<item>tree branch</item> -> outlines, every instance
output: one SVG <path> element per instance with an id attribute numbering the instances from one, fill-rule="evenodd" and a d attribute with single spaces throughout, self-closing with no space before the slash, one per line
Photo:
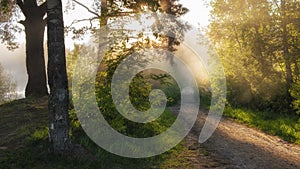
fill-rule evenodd
<path id="1" fill-rule="evenodd" d="M 39 6 L 40 11 L 42 16 L 44 16 L 46 14 L 47 10 L 47 1 L 44 2 L 44 3 Z"/>
<path id="2" fill-rule="evenodd" d="M 110 17 L 114 17 L 127 16 L 131 14 L 136 14 L 136 12 L 120 12 L 113 14 L 109 14 L 106 16 Z"/>
<path id="3" fill-rule="evenodd" d="M 23 25 L 24 27 L 26 23 L 26 21 L 24 20 L 20 20 L 22 21 L 17 22 Z"/>
<path id="4" fill-rule="evenodd" d="M 73 0 L 73 1 L 84 8 L 89 12 L 95 15 L 99 18 L 101 17 L 99 14 L 89 9 L 88 7 L 81 3 L 76 0 Z"/>
<path id="5" fill-rule="evenodd" d="M 91 25 L 92 28 L 92 21 L 96 19 L 100 19 L 97 17 L 92 17 L 94 18 L 85 19 L 75 20 L 68 26 L 65 27 L 70 28 L 71 26 L 80 22 L 89 21 Z"/>

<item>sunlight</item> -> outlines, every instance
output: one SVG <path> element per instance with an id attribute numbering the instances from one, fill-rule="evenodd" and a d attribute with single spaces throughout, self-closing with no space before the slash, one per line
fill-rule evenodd
<path id="1" fill-rule="evenodd" d="M 118 19 L 111 20 L 110 28 L 117 30 L 120 29 L 128 34 L 128 38 L 126 43 L 126 47 L 132 47 L 132 44 L 138 42 L 144 44 L 149 47 L 158 46 L 162 46 L 164 39 L 157 35 L 156 37 L 154 34 L 152 26 L 153 26 L 155 22 L 155 18 L 154 17 L 153 18 L 151 13 L 140 13 L 138 18 L 132 17 L 133 16 L 127 17 L 127 16 L 116 18 Z M 143 5 L 143 9 L 147 9 L 148 7 Z"/>

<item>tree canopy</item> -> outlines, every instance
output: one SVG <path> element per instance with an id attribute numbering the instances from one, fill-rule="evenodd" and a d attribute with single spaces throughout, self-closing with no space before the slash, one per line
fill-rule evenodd
<path id="1" fill-rule="evenodd" d="M 218 53 L 222 59 L 226 71 L 229 91 L 228 96 L 232 103 L 247 105 L 251 105 L 257 108 L 261 107 L 273 109 L 286 107 L 290 106 L 292 98 L 290 97 L 291 87 L 299 78 L 300 24 L 300 2 L 293 0 L 276 0 L 272 1 L 264 0 L 231 0 L 227 1 L 223 0 L 213 0 L 211 3 L 212 9 L 211 14 L 212 18 L 208 33 L 212 41 L 215 45 Z"/>

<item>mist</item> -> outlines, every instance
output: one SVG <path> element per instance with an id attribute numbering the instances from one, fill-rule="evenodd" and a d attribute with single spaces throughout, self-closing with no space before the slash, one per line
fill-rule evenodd
<path id="1" fill-rule="evenodd" d="M 25 44 L 21 44 L 20 47 L 12 51 L 7 49 L 6 46 L 1 44 L 0 47 L 0 62 L 2 65 L 5 71 L 11 75 L 13 81 L 15 81 L 17 85 L 17 91 L 20 95 L 24 97 L 25 88 L 27 81 L 27 77 L 25 59 L 26 54 L 25 53 Z"/>

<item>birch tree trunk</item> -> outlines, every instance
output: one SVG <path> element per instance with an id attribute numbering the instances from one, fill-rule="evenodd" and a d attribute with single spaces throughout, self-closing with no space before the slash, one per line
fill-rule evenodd
<path id="1" fill-rule="evenodd" d="M 49 128 L 50 140 L 53 145 L 53 150 L 55 154 L 63 154 L 67 153 L 70 149 L 70 145 L 69 128 L 69 118 L 68 109 L 69 99 L 68 84 L 66 68 L 65 48 L 64 39 L 64 25 L 63 20 L 62 5 L 61 0 L 47 0 L 47 12 L 48 20 L 47 18 L 48 38 L 48 81 L 50 88 L 49 105 L 50 121 Z"/>

